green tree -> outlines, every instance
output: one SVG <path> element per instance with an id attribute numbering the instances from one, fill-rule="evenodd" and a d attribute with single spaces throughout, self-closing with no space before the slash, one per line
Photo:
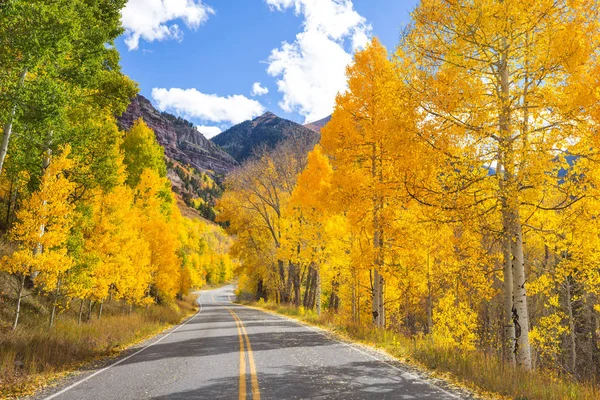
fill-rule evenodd
<path id="1" fill-rule="evenodd" d="M 140 178 L 144 169 L 151 169 L 157 173 L 162 177 L 166 177 L 166 166 L 164 160 L 164 149 L 157 143 L 154 133 L 144 122 L 141 118 L 135 122 L 133 127 L 126 134 L 121 147 L 124 152 L 124 163 L 126 167 L 127 175 L 126 183 L 132 187 L 137 186 L 140 181 Z"/>

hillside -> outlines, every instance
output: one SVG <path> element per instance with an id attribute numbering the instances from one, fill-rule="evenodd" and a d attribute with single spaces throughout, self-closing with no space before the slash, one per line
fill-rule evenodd
<path id="1" fill-rule="evenodd" d="M 158 142 L 164 147 L 166 156 L 184 165 L 189 165 L 198 170 L 213 175 L 224 175 L 238 164 L 233 158 L 201 134 L 190 122 L 167 113 L 161 113 L 153 107 L 149 100 L 140 95 L 134 98 L 124 114 L 119 119 L 119 123 L 123 129 L 129 129 L 138 118 L 142 118 L 150 128 L 154 130 Z"/>
<path id="2" fill-rule="evenodd" d="M 305 127 L 312 130 L 316 132 L 320 132 L 323 127 L 331 120 L 332 116 L 330 115 L 320 120 L 309 123 L 304 125 L 304 127 Z"/>
<path id="3" fill-rule="evenodd" d="M 234 126 L 211 139 L 214 143 L 218 145 L 240 163 L 249 158 L 258 150 L 264 147 L 272 149 L 278 144 L 290 138 L 307 138 L 311 140 L 317 141 L 319 135 L 314 131 L 292 121 L 278 117 L 270 111 L 250 121 L 246 121 Z"/>
<path id="4" fill-rule="evenodd" d="M 128 130 L 138 118 L 142 118 L 145 122 L 154 132 L 159 143 L 165 150 L 167 170 L 167 176 L 171 182 L 174 192 L 178 194 L 187 206 L 197 211 L 206 219 L 213 220 L 215 216 L 214 205 L 222 190 L 219 184 L 220 178 L 239 164 L 234 159 L 199 132 L 191 122 L 167 113 L 161 113 L 154 108 L 150 101 L 139 95 L 132 100 L 125 113 L 119 119 L 119 123 L 122 129 Z M 185 213 L 190 211 L 181 209 Z"/>

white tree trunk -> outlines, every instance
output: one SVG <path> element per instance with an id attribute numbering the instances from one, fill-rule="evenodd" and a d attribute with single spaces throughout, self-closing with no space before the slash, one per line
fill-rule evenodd
<path id="1" fill-rule="evenodd" d="M 10 138 L 12 131 L 13 123 L 17 108 L 16 101 L 4 126 L 3 138 L 0 147 L 0 176 L 2 175 L 4 162 L 7 154 Z M 17 89 L 19 89 L 23 86 L 27 73 L 27 67 L 25 67 L 22 72 L 20 76 L 19 83 Z"/>
<path id="2" fill-rule="evenodd" d="M 512 247 L 513 257 L 514 298 L 514 310 L 513 314 L 515 327 L 516 347 L 516 358 L 517 364 L 527 369 L 532 369 L 531 352 L 529 338 L 529 320 L 527 304 L 527 298 L 525 285 L 526 281 L 522 227 L 518 210 L 516 210 L 514 214 L 513 224 L 514 232 Z"/>
<path id="3" fill-rule="evenodd" d="M 504 289 L 504 333 L 505 339 L 504 348 L 506 361 L 513 365 L 515 364 L 515 346 L 516 342 L 515 333 L 515 328 L 513 318 L 513 275 L 511 255 L 511 243 L 509 233 L 505 232 L 503 235 L 503 240 L 502 244 L 503 248 L 503 267 Z M 509 226 L 507 223 L 505 228 Z"/>
<path id="4" fill-rule="evenodd" d="M 379 273 L 379 278 L 380 282 L 379 285 L 379 289 L 378 296 L 379 294 L 378 305 L 379 306 L 378 313 L 379 318 L 378 321 L 378 327 L 381 328 L 385 328 L 385 320 L 386 322 L 385 311 L 384 295 L 385 289 L 385 281 L 382 275 L 380 274 Z"/>
<path id="5" fill-rule="evenodd" d="M 379 299 L 379 284 L 380 282 L 379 277 L 379 273 L 375 267 L 373 270 L 373 283 L 372 296 L 372 315 L 373 325 L 378 328 L 379 324 L 379 317 L 378 319 L 379 305 L 378 303 Z"/>
<path id="6" fill-rule="evenodd" d="M 19 280 L 19 286 L 17 300 L 15 316 L 15 319 L 13 325 L 13 330 L 16 330 L 18 323 L 20 315 L 22 296 L 23 298 L 23 294 L 25 279 L 25 275 L 23 272 Z"/>
<path id="7" fill-rule="evenodd" d="M 321 314 L 321 309 L 322 305 L 321 298 L 321 281 L 320 268 L 317 268 L 316 271 L 316 311 L 318 316 L 322 315 Z"/>

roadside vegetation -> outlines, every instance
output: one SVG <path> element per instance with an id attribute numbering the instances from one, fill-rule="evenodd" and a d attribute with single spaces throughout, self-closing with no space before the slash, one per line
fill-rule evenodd
<path id="1" fill-rule="evenodd" d="M 231 254 L 240 261 L 239 287 L 256 298 L 319 315 L 325 312 L 348 334 L 377 342 L 437 370 L 449 371 L 491 391 L 528 399 L 599 397 L 589 387 L 600 381 L 600 165 L 598 125 L 600 114 L 598 39 L 600 32 L 598 1 L 466 1 L 421 0 L 392 55 L 375 37 L 364 49 L 356 52 L 347 72 L 347 90 L 337 96 L 332 119 L 323 127 L 316 147 L 285 143 L 271 152 L 259 154 L 225 179 L 226 190 L 217 207 L 234 240 Z"/>
<path id="2" fill-rule="evenodd" d="M 93 304 L 91 308 L 87 308 L 79 323 L 79 301 L 73 301 L 66 305 L 67 309 L 59 315 L 52 329 L 48 329 L 48 315 L 51 305 L 44 298 L 28 297 L 25 302 L 21 326 L 16 330 L 4 330 L 0 336 L 0 398 L 10 398 L 30 394 L 53 380 L 89 363 L 101 360 L 106 357 L 115 356 L 128 347 L 154 335 L 169 327 L 179 323 L 197 310 L 195 302 L 196 296 L 190 294 L 181 300 L 176 300 L 166 304 L 131 307 L 123 301 L 108 301 L 104 304 L 101 317 L 99 313 L 99 304 Z M 0 312 L 6 314 L 6 303 L 0 303 Z"/>
<path id="3" fill-rule="evenodd" d="M 402 362 L 464 387 L 485 398 L 499 398 L 523 400 L 558 400 L 565 399 L 592 400 L 600 398 L 600 390 L 591 382 L 578 382 L 574 380 L 562 378 L 550 369 L 541 369 L 532 371 L 508 366 L 499 359 L 478 351 L 467 351 L 446 346 L 436 342 L 427 337 L 409 337 L 389 329 L 376 328 L 350 322 L 333 313 L 325 312 L 318 316 L 315 311 L 271 302 L 244 302 L 257 307 L 296 319 L 303 322 L 323 328 L 344 340 L 354 341 L 380 349 Z"/>
<path id="4" fill-rule="evenodd" d="M 1 394 L 27 392 L 56 373 L 68 371 L 80 364 L 108 355 L 178 322 L 192 311 L 191 300 L 184 300 L 190 289 L 231 280 L 234 264 L 228 256 L 229 239 L 220 227 L 201 219 L 183 217 L 167 176 L 166 157 L 153 132 L 140 118 L 125 133 L 116 122 L 138 91 L 137 84 L 122 74 L 114 41 L 122 34 L 121 13 L 125 1 L 56 0 L 4 1 L 0 6 L 0 123 L 3 139 L 0 145 L 0 390 Z"/>

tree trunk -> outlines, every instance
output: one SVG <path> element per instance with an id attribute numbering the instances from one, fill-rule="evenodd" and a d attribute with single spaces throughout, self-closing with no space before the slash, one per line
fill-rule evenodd
<path id="1" fill-rule="evenodd" d="M 13 330 L 16 330 L 18 323 L 19 318 L 20 316 L 21 304 L 25 282 L 25 275 L 23 272 L 19 280 L 19 286 L 17 300 L 15 315 L 15 317 L 13 325 Z"/>
<path id="2" fill-rule="evenodd" d="M 431 276 L 430 253 L 428 249 L 426 260 L 427 264 L 427 324 L 427 333 L 430 334 L 433 332 L 433 318 L 432 320 L 433 306 L 432 289 Z"/>
<path id="3" fill-rule="evenodd" d="M 383 277 L 383 275 L 379 274 L 380 283 L 379 284 L 379 297 L 380 297 L 378 301 L 379 309 L 379 327 L 381 328 L 385 328 L 386 326 L 386 312 L 384 299 L 385 287 L 385 281 Z"/>
<path id="4" fill-rule="evenodd" d="M 7 121 L 4 127 L 3 137 L 2 141 L 0 145 L 0 176 L 2 175 L 4 162 L 7 154 L 10 138 L 12 132 L 13 124 L 16 113 L 17 108 L 16 99 L 15 103 L 12 108 Z M 20 75 L 18 89 L 22 87 L 28 71 L 27 67 L 25 67 Z"/>
<path id="5" fill-rule="evenodd" d="M 357 280 L 355 272 L 353 271 L 352 292 L 352 300 L 351 304 L 352 314 L 352 322 L 355 323 L 357 322 Z"/>
<path id="6" fill-rule="evenodd" d="M 518 195 L 518 184 L 514 173 L 515 165 L 512 145 L 513 139 L 512 126 L 512 111 L 510 91 L 509 56 L 509 48 L 505 37 L 498 71 L 498 79 L 500 86 L 501 107 L 499 115 L 500 145 L 500 157 L 499 161 L 502 165 L 503 169 L 499 187 L 503 210 L 504 233 L 508 232 L 511 240 L 513 300 L 512 314 L 515 334 L 515 357 L 517 364 L 527 369 L 532 369 L 531 354 L 529 339 L 529 320 L 525 284 L 526 280 L 522 228 L 519 211 L 520 203 Z"/>
<path id="7" fill-rule="evenodd" d="M 50 328 L 53 327 L 55 319 L 57 301 L 60 293 L 60 278 L 57 282 L 57 286 L 54 294 L 52 308 L 50 317 L 49 326 Z"/>
<path id="8" fill-rule="evenodd" d="M 293 263 L 289 262 L 289 272 L 290 276 L 289 279 L 292 283 L 293 289 L 293 302 L 296 308 L 300 307 L 301 292 L 300 271 L 299 267 Z"/>
<path id="9" fill-rule="evenodd" d="M 98 316 L 98 320 L 100 320 L 102 315 L 103 307 L 103 302 L 101 301 L 99 305 Z"/>
<path id="10" fill-rule="evenodd" d="M 527 305 L 527 298 L 525 285 L 526 279 L 524 260 L 523 239 L 521 222 L 518 210 L 514 214 L 513 224 L 514 228 L 513 251 L 514 304 L 513 313 L 513 317 L 515 326 L 516 348 L 516 360 L 518 364 L 528 370 L 532 368 L 531 352 L 529 338 L 529 319 Z"/>
<path id="11" fill-rule="evenodd" d="M 315 308 L 316 302 L 317 280 L 317 270 L 315 266 L 313 269 L 310 290 L 309 301 L 308 308 L 312 310 L 313 309 Z"/>
<path id="12" fill-rule="evenodd" d="M 329 300 L 329 310 L 330 310 L 337 313 L 339 306 L 339 295 L 338 297 L 339 284 L 338 280 L 339 276 L 332 281 L 332 289 L 331 294 Z"/>
<path id="13" fill-rule="evenodd" d="M 312 284 L 313 272 L 313 264 L 311 263 L 308 271 L 305 286 L 305 291 L 303 301 L 303 305 L 305 309 L 308 308 L 310 293 L 310 289 Z"/>
<path id="14" fill-rule="evenodd" d="M 315 293 L 316 299 L 316 312 L 319 317 L 321 314 L 321 309 L 322 305 L 321 298 L 321 280 L 320 273 L 318 265 L 315 269 L 316 279 L 316 295 Z"/>
<path id="15" fill-rule="evenodd" d="M 89 306 L 86 321 L 90 321 L 91 320 L 91 316 L 93 307 L 93 302 L 90 298 L 89 302 Z"/>
<path id="16" fill-rule="evenodd" d="M 284 263 L 281 259 L 277 261 L 281 282 L 281 289 L 282 287 L 281 294 L 281 302 L 285 303 L 289 302 L 289 295 L 291 287 L 290 288 L 291 282 L 289 277 L 289 275 L 287 281 L 286 278 Z"/>
<path id="17" fill-rule="evenodd" d="M 510 228 L 510 217 L 508 217 L 505 204 L 503 204 L 503 221 L 504 229 L 502 241 L 503 253 L 503 278 L 504 282 L 503 286 L 504 306 L 504 336 L 503 351 L 505 360 L 511 365 L 515 365 L 515 348 L 516 342 L 515 331 L 515 327 L 513 319 L 513 272 L 511 256 L 511 239 L 509 230 Z M 505 199 L 502 203 L 506 203 Z"/>
<path id="18" fill-rule="evenodd" d="M 570 350 L 570 368 L 571 372 L 575 377 L 576 373 L 576 365 L 577 359 L 576 348 L 576 337 L 574 315 L 573 317 L 572 298 L 570 277 L 565 277 L 566 301 L 566 305 L 568 314 L 569 326 Z"/>
<path id="19" fill-rule="evenodd" d="M 78 325 L 81 325 L 83 312 L 84 304 L 85 300 L 82 298 L 80 303 L 80 307 L 78 315 Z"/>

